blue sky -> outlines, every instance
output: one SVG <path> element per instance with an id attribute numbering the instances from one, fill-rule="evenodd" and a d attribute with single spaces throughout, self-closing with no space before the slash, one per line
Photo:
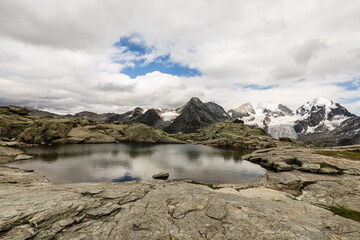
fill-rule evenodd
<path id="1" fill-rule="evenodd" d="M 184 77 L 200 76 L 201 72 L 198 70 L 179 63 L 172 61 L 170 54 L 166 54 L 162 55 L 157 53 L 155 47 L 146 45 L 144 41 L 139 34 L 135 34 L 131 36 L 124 36 L 117 42 L 113 45 L 116 47 L 123 50 L 123 52 L 134 57 L 130 60 L 115 60 L 115 62 L 126 64 L 130 63 L 133 65 L 123 68 L 121 72 L 133 78 L 147 74 L 156 71 L 177 76 L 186 76 Z M 157 56 L 149 61 L 148 59 L 154 55 Z"/>
<path id="2" fill-rule="evenodd" d="M 315 98 L 323 97 L 340 103 L 351 112 L 360 114 L 360 42 L 359 21 L 360 1 L 349 1 L 345 4 L 339 1 L 249 1 L 245 2 L 236 0 L 220 1 L 199 0 L 186 3 L 182 0 L 162 1 L 148 1 L 126 0 L 109 3 L 102 1 L 49 1 L 1 0 L 0 8 L 5 13 L 0 15 L 0 104 L 28 105 L 60 113 L 72 113 L 88 110 L 96 112 L 123 112 L 137 106 L 163 108 L 177 108 L 195 95 L 205 102 L 213 101 L 221 105 L 227 110 L 248 102 L 255 104 L 267 102 L 282 103 L 294 109 Z"/>
<path id="3" fill-rule="evenodd" d="M 337 83 L 336 85 L 342 87 L 343 87 L 347 90 L 352 91 L 358 90 L 360 87 L 360 78 L 355 78 L 355 76 L 352 80 L 344 82 Z"/>

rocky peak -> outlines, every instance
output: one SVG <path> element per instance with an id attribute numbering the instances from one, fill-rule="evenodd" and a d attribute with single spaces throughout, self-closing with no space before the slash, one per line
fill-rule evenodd
<path id="1" fill-rule="evenodd" d="M 278 109 L 284 113 L 285 113 L 285 115 L 291 116 L 295 116 L 294 115 L 293 111 L 286 106 L 281 104 L 278 104 Z"/>
<path id="2" fill-rule="evenodd" d="M 217 104 L 213 102 L 208 102 L 204 104 L 214 113 L 218 115 L 220 116 L 218 117 L 223 117 L 224 119 L 228 119 L 230 120 L 231 118 L 228 113 L 224 110 L 224 108 Z"/>
<path id="3" fill-rule="evenodd" d="M 230 116 L 234 119 L 246 117 L 250 116 L 251 114 L 255 114 L 255 111 L 253 107 L 250 103 L 244 103 L 246 104 L 242 104 L 240 107 L 233 109 L 229 110 L 228 112 Z"/>
<path id="4" fill-rule="evenodd" d="M 330 131 L 341 124 L 345 120 L 351 117 L 354 117 L 355 115 L 348 112 L 346 108 L 337 103 L 334 103 L 333 101 L 322 98 L 315 98 L 312 102 L 308 102 L 297 109 L 296 114 L 303 118 L 295 122 L 294 127 L 297 132 L 303 134 L 318 132 Z"/>
<path id="5" fill-rule="evenodd" d="M 294 114 L 291 109 L 290 109 L 284 105 L 280 104 L 268 103 L 260 107 L 262 109 L 263 113 L 265 113 L 267 117 L 275 117 L 273 118 L 288 116 L 293 116 Z"/>
<path id="6" fill-rule="evenodd" d="M 163 120 L 159 115 L 156 109 L 151 108 L 146 111 L 146 112 L 142 114 L 137 117 L 131 117 L 131 119 L 129 123 L 141 123 L 157 128 L 162 128 L 166 126 L 166 125 Z"/>
<path id="7" fill-rule="evenodd" d="M 310 112 L 314 112 L 318 110 L 321 110 L 325 108 L 332 109 L 332 108 L 336 108 L 335 103 L 334 105 L 333 101 L 323 98 L 315 98 L 312 102 L 308 102 L 297 109 L 296 114 L 302 116 Z"/>
<path id="8" fill-rule="evenodd" d="M 216 122 L 222 122 L 228 118 L 221 113 L 216 111 L 212 111 L 211 108 L 219 110 L 220 106 L 216 106 L 212 103 L 207 105 L 211 105 L 210 109 L 206 104 L 205 104 L 198 98 L 195 97 L 190 99 L 182 108 L 180 115 L 176 118 L 174 120 L 168 127 L 164 128 L 164 131 L 171 133 L 181 132 L 186 133 L 196 132 L 195 131 L 200 128 Z"/>

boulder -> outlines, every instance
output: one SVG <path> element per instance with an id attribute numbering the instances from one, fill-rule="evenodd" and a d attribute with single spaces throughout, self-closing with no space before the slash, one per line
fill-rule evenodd
<path id="1" fill-rule="evenodd" d="M 152 176 L 154 179 L 167 180 L 169 177 L 169 173 L 167 172 L 161 172 Z"/>
<path id="2" fill-rule="evenodd" d="M 236 119 L 232 122 L 235 123 L 244 124 L 244 121 L 239 119 Z"/>

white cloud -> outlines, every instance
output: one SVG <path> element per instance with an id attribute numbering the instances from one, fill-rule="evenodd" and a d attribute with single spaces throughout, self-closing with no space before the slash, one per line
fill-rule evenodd
<path id="1" fill-rule="evenodd" d="M 73 112 L 86 109 L 99 112 L 118 111 L 137 105 L 163 107 L 177 107 L 193 96 L 198 96 L 205 101 L 215 101 L 227 108 L 235 107 L 245 102 L 262 102 L 266 101 L 281 102 L 295 108 L 315 97 L 321 96 L 338 101 L 359 97 L 360 89 L 351 91 L 333 84 L 347 81 L 360 76 L 360 3 L 356 1 L 342 2 L 334 0 L 324 1 L 296 1 L 288 0 L 268 1 L 262 0 L 254 1 L 178 0 L 170 1 L 162 0 L 144 1 L 77 0 L 49 1 L 35 0 L 1 0 L 0 5 L 0 104 L 25 104 L 62 112 Z M 112 45 L 122 37 L 137 33 L 147 45 L 156 47 L 156 52 L 146 57 L 146 61 L 162 54 L 170 54 L 172 60 L 201 71 L 204 76 L 189 78 L 155 72 L 132 79 L 119 72 L 126 66 L 112 62 L 114 58 L 119 60 L 134 59 L 132 55 L 127 55 Z M 266 86 L 276 84 L 276 88 L 264 90 L 241 89 L 236 84 Z M 356 113 L 360 113 L 359 101 L 345 106 Z M 297 82 L 301 77 L 307 80 Z"/>

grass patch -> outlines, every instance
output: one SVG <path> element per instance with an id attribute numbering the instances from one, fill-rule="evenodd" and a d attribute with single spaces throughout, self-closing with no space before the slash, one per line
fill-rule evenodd
<path id="1" fill-rule="evenodd" d="M 360 161 L 360 152 L 352 151 L 317 151 L 316 154 L 318 154 L 332 157 L 341 158 L 345 158 L 347 159 Z"/>
<path id="2" fill-rule="evenodd" d="M 341 208 L 337 208 L 337 207 L 332 206 L 327 209 L 329 210 L 335 214 L 343 217 L 351 219 L 355 221 L 360 222 L 360 212 L 359 212 L 352 210 L 345 209 Z"/>

